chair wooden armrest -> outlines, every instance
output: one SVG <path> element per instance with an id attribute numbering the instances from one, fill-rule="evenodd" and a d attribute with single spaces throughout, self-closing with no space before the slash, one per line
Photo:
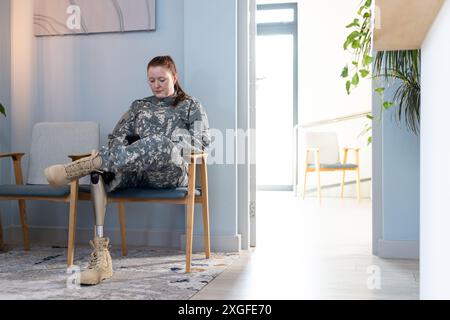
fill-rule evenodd
<path id="1" fill-rule="evenodd" d="M 359 167 L 360 162 L 359 155 L 360 148 L 346 147 L 343 148 L 344 152 L 344 155 L 343 162 L 341 163 L 345 164 L 347 163 L 348 155 L 348 151 L 351 150 L 355 151 L 355 155 L 356 165 Z"/>
<path id="2" fill-rule="evenodd" d="M 188 193 L 195 192 L 196 182 L 196 170 L 197 160 L 201 159 L 200 166 L 201 164 L 201 180 L 203 183 L 203 177 L 206 173 L 206 169 L 203 168 L 206 167 L 206 157 L 209 155 L 206 153 L 193 153 L 189 155 L 189 157 L 190 161 L 188 167 Z"/>
<path id="3" fill-rule="evenodd" d="M 13 158 L 13 160 L 15 159 L 19 159 L 25 155 L 25 153 L 0 153 L 0 158 L 4 158 L 9 157 Z"/>
<path id="4" fill-rule="evenodd" d="M 320 149 L 318 148 L 305 148 L 306 152 L 306 164 L 307 164 L 309 153 L 310 152 L 314 152 L 315 162 L 316 165 L 320 164 L 320 155 L 319 157 Z M 320 169 L 320 166 L 319 167 Z"/>
<path id="5" fill-rule="evenodd" d="M 346 147 L 342 148 L 345 150 L 343 151 L 354 150 L 356 152 L 357 152 L 361 149 L 360 148 Z"/>
<path id="6" fill-rule="evenodd" d="M 16 185 L 23 185 L 23 178 L 21 164 L 21 160 L 25 153 L 0 153 L 0 158 L 11 157 L 13 161 L 14 173 L 15 175 Z"/>
<path id="7" fill-rule="evenodd" d="M 359 165 L 359 154 L 360 148 L 349 147 L 345 147 L 341 149 L 345 150 L 344 151 L 344 158 L 343 162 L 344 164 L 347 163 L 347 159 L 348 151 L 350 150 L 355 151 L 356 157 L 356 159 Z"/>
<path id="8" fill-rule="evenodd" d="M 205 158 L 209 155 L 208 154 L 203 152 L 204 153 L 193 153 L 189 155 L 189 158 L 192 160 L 190 161 L 196 160 L 201 158 Z"/>
<path id="9" fill-rule="evenodd" d="M 89 152 L 89 154 L 85 154 L 73 155 L 68 155 L 69 159 L 70 157 L 72 161 L 75 161 L 85 157 L 87 157 L 91 155 Z"/>

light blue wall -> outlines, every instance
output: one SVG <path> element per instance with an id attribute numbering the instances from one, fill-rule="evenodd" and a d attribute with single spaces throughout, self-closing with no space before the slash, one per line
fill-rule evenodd
<path id="1" fill-rule="evenodd" d="M 383 236 L 384 240 L 419 240 L 420 220 L 420 137 L 408 131 L 403 123 L 399 124 L 395 121 L 393 113 L 397 110 L 393 110 L 385 113 L 383 121 L 383 213 Z"/>
<path id="2" fill-rule="evenodd" d="M 372 122 L 372 136 L 373 140 L 372 147 L 372 253 L 375 255 L 379 255 L 379 240 L 383 238 L 383 191 L 382 193 L 383 170 L 382 166 L 383 158 L 382 152 L 383 148 L 383 143 L 382 124 L 377 120 Z M 379 119 L 381 110 L 380 107 L 380 101 L 377 93 L 373 91 L 372 94 L 372 114 L 375 119 Z"/>
<path id="3" fill-rule="evenodd" d="M 236 128 L 236 0 L 189 0 L 185 7 L 183 0 L 157 1 L 157 30 L 153 32 L 80 36 L 48 37 L 36 39 L 36 87 L 37 96 L 33 101 L 31 122 L 91 120 L 101 123 L 101 144 L 105 143 L 107 135 L 134 99 L 150 95 L 146 80 L 146 65 L 150 57 L 162 54 L 170 54 L 176 61 L 182 84 L 188 93 L 199 98 L 205 107 L 209 117 L 211 127 L 223 131 Z M 235 236 L 237 232 L 236 197 L 236 165 L 211 165 L 209 169 L 211 236 Z M 167 205 L 127 204 L 127 229 L 184 232 L 185 223 L 183 206 Z M 28 204 L 30 226 L 56 227 L 67 227 L 67 204 L 37 202 Z M 78 228 L 91 228 L 94 222 L 90 203 L 83 202 L 79 204 Z M 104 228 L 119 228 L 116 206 L 109 206 Z M 30 128 L 23 128 L 13 140 L 20 146 L 28 145 Z M 194 234 L 203 234 L 201 212 L 197 206 Z M 13 224 L 20 224 L 17 217 Z"/>
<path id="4" fill-rule="evenodd" d="M 236 53 L 237 39 L 237 5 L 236 0 L 190 0 L 189 5 L 185 7 L 185 57 L 184 61 L 185 69 L 185 80 L 186 90 L 200 99 L 207 109 L 211 128 L 219 129 L 225 136 L 226 129 L 236 129 L 237 97 L 237 57 Z M 233 165 L 210 165 L 209 170 L 211 214 L 211 232 L 217 235 L 237 235 L 237 197 L 236 193 L 237 165 Z M 195 222 L 200 233 L 201 220 L 198 216 Z"/>
<path id="5" fill-rule="evenodd" d="M 10 91 L 11 87 L 11 43 L 10 34 L 11 30 L 10 25 L 10 0 L 2 0 L 0 3 L 0 101 L 7 109 L 7 114 L 9 114 L 11 103 Z M 3 116 L 0 116 L 0 152 L 10 152 L 10 124 L 9 117 L 5 119 Z M 0 183 L 11 183 L 11 161 L 8 159 L 0 160 Z M 6 227 L 11 224 L 12 215 L 6 213 L 11 211 L 11 203 L 2 201 L 4 202 L 0 202 L 0 212 L 3 212 L 2 221 L 3 227 Z"/>
<path id="6" fill-rule="evenodd" d="M 395 114 L 398 108 L 390 108 L 392 109 L 384 113 L 382 130 L 383 138 L 382 162 L 383 174 L 382 180 L 383 200 L 383 240 L 419 240 L 420 214 L 420 137 L 408 131 L 403 121 L 400 123 L 396 121 Z M 386 91 L 387 100 L 392 97 L 392 91 Z"/>
<path id="7" fill-rule="evenodd" d="M 146 65 L 151 57 L 163 54 L 170 54 L 177 63 L 178 70 L 183 82 L 184 70 L 184 0 L 157 1 L 157 30 L 153 32 L 139 32 L 120 34 L 100 34 L 84 36 L 43 37 L 35 38 L 37 59 L 36 74 L 37 97 L 33 104 L 32 123 L 44 121 L 69 121 L 88 120 L 100 122 L 101 127 L 101 143 L 105 144 L 107 135 L 130 105 L 133 100 L 151 95 L 146 78 Z M 127 228 L 164 230 L 173 228 L 182 230 L 184 226 L 184 211 L 181 206 L 169 205 L 162 206 L 158 205 L 151 206 L 131 203 L 127 208 Z M 67 227 L 67 206 L 63 204 L 29 203 L 29 224 L 33 226 Z M 93 224 L 91 204 L 82 202 L 79 209 L 78 228 L 90 228 Z M 118 228 L 118 223 L 116 206 L 109 206 L 105 224 L 108 228 Z M 17 137 L 18 145 L 23 146 L 30 137 L 25 129 L 23 136 Z M 14 224 L 20 223 L 17 217 Z"/>
<path id="8" fill-rule="evenodd" d="M 120 34 L 116 33 L 81 36 L 43 37 L 37 39 L 39 97 L 36 115 L 36 121 L 94 120 L 101 123 L 101 131 L 102 143 L 106 143 L 106 136 L 112 129 L 120 117 L 128 108 L 133 100 L 139 98 L 151 95 L 147 82 L 146 73 L 146 65 L 151 57 L 162 54 L 170 54 L 176 62 L 182 81 L 184 76 L 183 45 L 183 0 L 173 0 L 169 1 L 157 1 L 157 30 L 153 32 L 136 32 Z"/>

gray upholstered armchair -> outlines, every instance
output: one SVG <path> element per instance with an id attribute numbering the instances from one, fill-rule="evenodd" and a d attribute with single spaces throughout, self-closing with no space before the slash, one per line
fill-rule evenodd
<path id="1" fill-rule="evenodd" d="M 73 248 L 75 239 L 74 228 L 70 228 L 70 224 L 75 226 L 78 191 L 79 184 L 89 184 L 89 178 L 87 177 L 66 186 L 56 187 L 48 185 L 44 175 L 44 169 L 51 164 L 68 162 L 68 155 L 86 153 L 99 148 L 99 125 L 94 122 L 55 122 L 51 123 L 39 123 L 35 125 L 32 132 L 31 147 L 29 157 L 28 176 L 25 182 L 22 178 L 21 160 L 25 153 L 14 153 L 0 154 L 0 159 L 12 158 L 16 184 L 6 185 L 0 185 L 0 200 L 17 200 L 18 204 L 25 250 L 30 249 L 25 201 L 30 200 L 43 200 L 69 203 L 69 227 L 68 244 L 69 248 Z M 69 250 L 68 263 L 73 261 L 73 250 Z"/>

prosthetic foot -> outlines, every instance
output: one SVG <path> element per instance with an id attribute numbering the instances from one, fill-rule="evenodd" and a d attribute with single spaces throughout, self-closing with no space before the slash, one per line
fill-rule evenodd
<path id="1" fill-rule="evenodd" d="M 111 256 L 109 252 L 109 239 L 104 237 L 103 232 L 104 219 L 106 211 L 107 198 L 103 179 L 99 173 L 91 173 L 91 194 L 93 201 L 96 222 L 95 231 L 96 236 L 93 241 L 89 241 L 94 251 L 91 254 L 91 259 L 88 268 L 81 273 L 80 283 L 83 285 L 95 285 L 108 278 L 112 277 L 113 273 Z"/>
<path id="2" fill-rule="evenodd" d="M 87 269 L 81 273 L 80 284 L 85 285 L 95 285 L 108 278 L 112 277 L 113 273 L 112 264 L 112 260 L 108 248 L 109 242 L 109 238 L 101 238 L 97 237 L 92 241 L 90 241 L 90 245 L 92 246 L 93 250 L 91 254 L 91 259 L 89 265 Z"/>
<path id="3" fill-rule="evenodd" d="M 74 180 L 78 179 L 92 172 L 97 171 L 101 168 L 102 162 L 101 157 L 98 152 L 94 150 L 90 156 L 78 160 L 64 165 L 54 165 L 46 168 L 44 173 L 46 178 L 50 184 L 55 185 L 65 185 L 69 183 Z"/>

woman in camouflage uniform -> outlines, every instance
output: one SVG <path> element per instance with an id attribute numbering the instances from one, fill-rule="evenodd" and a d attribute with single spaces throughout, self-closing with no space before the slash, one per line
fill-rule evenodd
<path id="1" fill-rule="evenodd" d="M 94 202 L 96 225 L 96 236 L 91 244 L 94 250 L 89 268 L 81 274 L 81 283 L 92 285 L 112 276 L 111 258 L 108 249 L 109 239 L 103 237 L 103 228 L 106 205 L 106 192 L 122 188 L 136 187 L 171 188 L 187 185 L 187 169 L 188 163 L 183 156 L 204 151 L 210 143 L 208 119 L 200 102 L 184 92 L 179 83 L 175 63 L 170 56 L 159 56 L 151 60 L 147 67 L 149 85 L 154 95 L 150 97 L 134 101 L 130 108 L 121 118 L 110 135 L 108 145 L 101 147 L 99 151 L 94 151 L 90 156 L 65 165 L 56 165 L 46 168 L 45 175 L 50 184 L 63 185 L 91 173 L 91 191 Z"/>
<path id="2" fill-rule="evenodd" d="M 149 80 L 154 96 L 135 101 L 130 108 L 123 116 L 109 136 L 109 145 L 101 148 L 99 154 L 103 160 L 101 170 L 114 173 L 116 177 L 108 184 L 108 191 L 124 187 L 132 187 L 141 186 L 159 188 L 187 186 L 187 165 L 182 156 L 189 152 L 200 152 L 209 145 L 208 121 L 204 109 L 197 99 L 187 96 L 181 88 L 175 75 L 175 84 L 172 84 L 171 73 L 164 75 L 166 68 L 160 66 L 152 67 L 152 61 L 149 65 Z M 177 93 L 174 95 L 171 87 Z"/>

